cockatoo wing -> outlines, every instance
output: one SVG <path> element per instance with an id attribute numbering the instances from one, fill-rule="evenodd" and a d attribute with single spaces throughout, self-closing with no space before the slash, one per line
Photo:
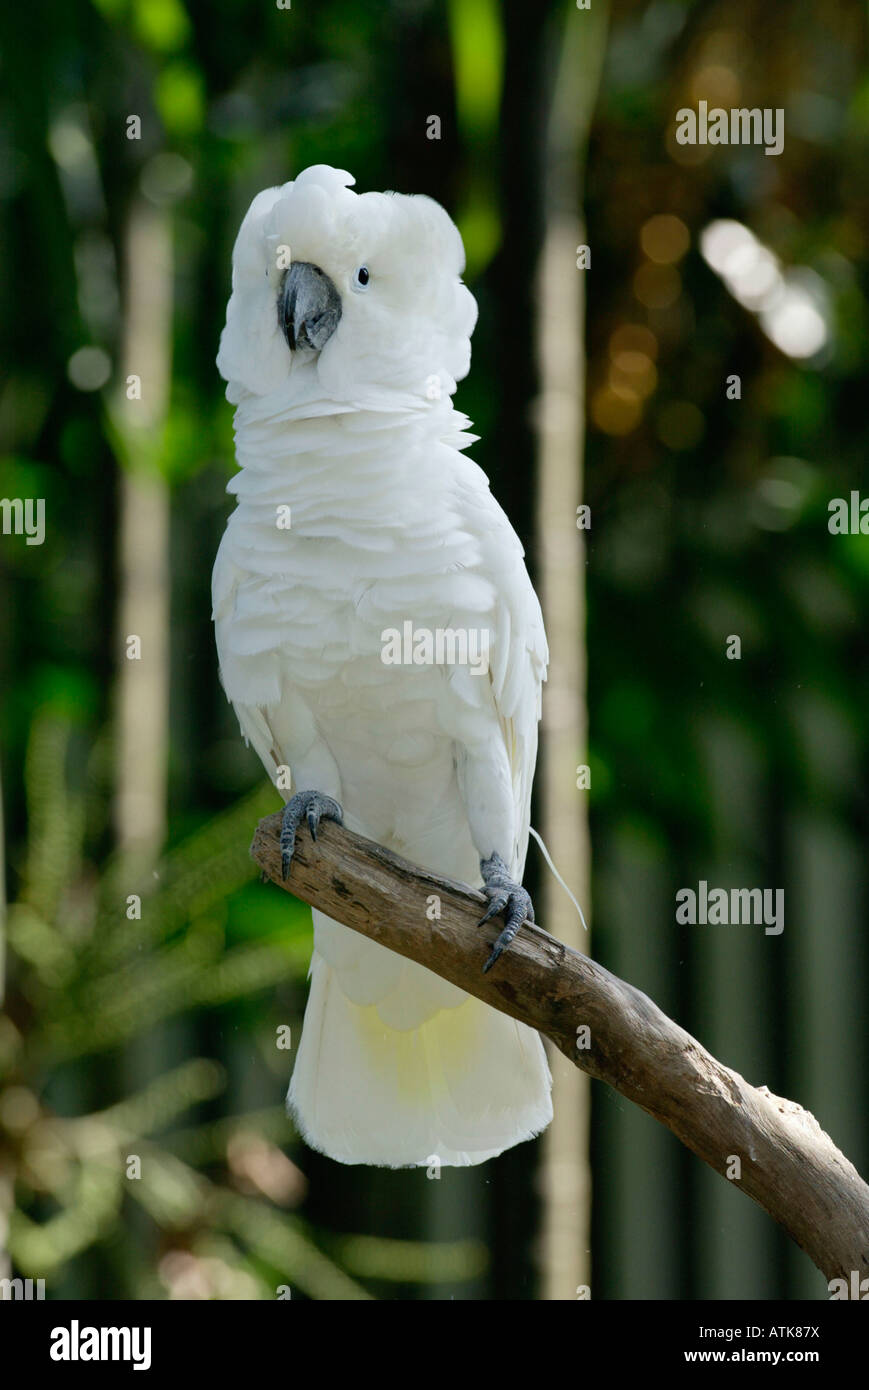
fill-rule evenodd
<path id="1" fill-rule="evenodd" d="M 521 882 L 528 845 L 532 783 L 536 764 L 542 685 L 545 680 L 549 656 L 540 604 L 525 568 L 523 548 L 505 513 L 490 492 L 484 474 L 470 473 L 462 501 L 470 525 L 482 539 L 481 570 L 494 579 L 496 599 L 491 619 L 493 636 L 490 652 L 489 682 L 511 770 L 516 826 L 514 845 L 504 847 L 510 854 L 510 871 Z"/>

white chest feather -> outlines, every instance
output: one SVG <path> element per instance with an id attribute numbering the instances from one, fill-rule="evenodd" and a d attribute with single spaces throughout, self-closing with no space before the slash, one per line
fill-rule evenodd
<path id="1" fill-rule="evenodd" d="M 279 699 L 288 685 L 315 692 L 321 716 L 352 720 L 356 711 L 374 701 L 379 709 L 406 686 L 421 695 L 431 668 L 417 642 L 418 664 L 398 662 L 383 633 L 408 628 L 434 636 L 450 628 L 471 633 L 462 646 L 470 663 L 487 645 L 481 634 L 495 607 L 495 583 L 486 570 L 480 529 L 469 523 L 465 501 L 474 488 L 492 504 L 482 473 L 452 445 L 464 443 L 461 417 L 446 411 L 341 414 L 239 429 L 239 459 L 245 467 L 230 486 L 239 500 L 221 544 L 214 575 L 213 600 L 222 675 L 230 700 L 264 706 Z"/>

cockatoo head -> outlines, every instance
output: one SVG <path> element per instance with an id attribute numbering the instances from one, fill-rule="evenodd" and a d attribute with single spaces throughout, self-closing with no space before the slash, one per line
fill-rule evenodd
<path id="1" fill-rule="evenodd" d="M 470 337 L 477 315 L 475 300 L 460 278 L 465 263 L 460 233 L 442 207 L 428 197 L 386 193 L 354 194 L 349 173 L 319 164 L 303 171 L 293 182 L 263 191 L 253 200 L 240 229 L 233 253 L 232 291 L 216 364 L 229 383 L 228 396 L 236 401 L 246 392 L 261 396 L 286 388 L 291 399 L 294 380 L 310 382 L 312 371 L 328 399 L 366 403 L 399 391 L 430 400 L 452 392 L 470 364 Z"/>

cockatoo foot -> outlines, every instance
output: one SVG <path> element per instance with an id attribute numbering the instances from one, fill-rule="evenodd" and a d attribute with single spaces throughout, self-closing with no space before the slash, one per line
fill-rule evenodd
<path id="1" fill-rule="evenodd" d="M 302 790 L 293 795 L 284 807 L 280 838 L 282 862 L 282 877 L 285 882 L 289 877 L 295 845 L 295 836 L 301 822 L 305 818 L 313 840 L 317 839 L 317 827 L 322 819 L 329 819 L 343 825 L 343 809 L 336 800 L 316 790 Z"/>
<path id="2" fill-rule="evenodd" d="M 488 972 L 503 952 L 511 944 L 524 920 L 534 921 L 534 911 L 530 896 L 524 888 L 510 877 L 505 862 L 495 852 L 491 857 L 479 862 L 484 882 L 483 892 L 490 900 L 490 905 L 478 925 L 482 925 L 498 914 L 504 913 L 505 924 L 483 969 L 484 973 Z"/>

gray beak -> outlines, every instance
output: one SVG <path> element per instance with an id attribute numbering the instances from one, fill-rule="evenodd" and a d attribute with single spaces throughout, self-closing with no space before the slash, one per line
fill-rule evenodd
<path id="1" fill-rule="evenodd" d="M 299 348 L 322 349 L 337 327 L 342 313 L 341 299 L 332 281 L 319 267 L 307 262 L 293 262 L 287 271 L 278 298 L 277 308 L 279 325 L 291 350 Z"/>

